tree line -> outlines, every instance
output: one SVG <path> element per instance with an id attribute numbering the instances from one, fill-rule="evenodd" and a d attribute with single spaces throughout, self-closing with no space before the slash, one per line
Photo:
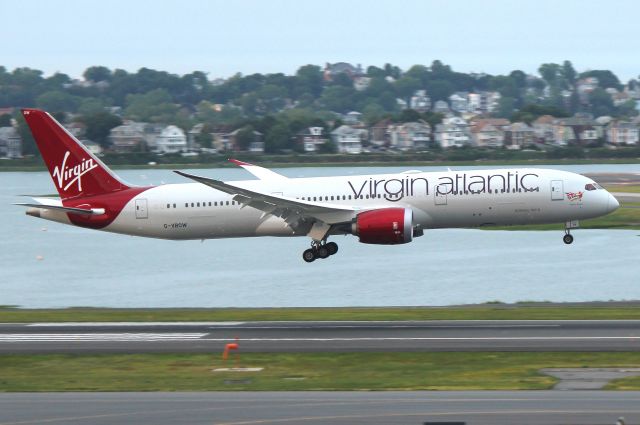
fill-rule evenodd
<path id="1" fill-rule="evenodd" d="M 183 75 L 145 68 L 132 72 L 93 65 L 84 71 L 82 81 L 76 81 L 62 72 L 46 77 L 39 69 L 17 68 L 11 71 L 0 65 L 0 107 L 39 107 L 63 117 L 65 113 L 77 114 L 87 126 L 87 137 L 107 146 L 109 130 L 126 119 L 176 125 L 188 131 L 195 123 L 204 123 L 205 131 L 200 142 L 206 146 L 209 142 L 207 134 L 217 128 L 242 128 L 249 140 L 254 130 L 264 134 L 267 151 L 274 152 L 293 147 L 290 142 L 293 135 L 307 126 L 320 126 L 330 130 L 341 124 L 336 115 L 355 110 L 361 112 L 366 125 L 370 125 L 383 118 L 397 120 L 421 118 L 435 125 L 440 117 L 435 114 L 421 114 L 402 112 L 397 99 L 408 102 L 416 90 L 426 90 L 432 102 L 448 99 L 451 94 L 462 91 L 469 92 L 494 91 L 502 95 L 495 116 L 530 122 L 541 115 L 569 116 L 576 112 L 590 112 L 595 115 L 628 116 L 637 114 L 634 101 L 615 107 L 606 88 L 622 89 L 623 85 L 614 73 L 608 70 L 595 70 L 578 73 L 569 61 L 541 64 L 535 77 L 516 69 L 507 75 L 494 75 L 457 72 L 437 59 L 430 66 L 415 65 L 405 71 L 391 64 L 367 67 L 363 76 L 370 78 L 367 88 L 358 92 L 354 86 L 352 77 L 343 72 L 327 80 L 320 65 L 303 65 L 292 76 L 281 73 L 244 75 L 237 74 L 223 81 L 211 80 L 205 72 L 197 71 Z M 597 77 L 600 85 L 590 93 L 586 102 L 579 100 L 576 88 L 577 80 L 587 77 Z M 630 80 L 627 84 L 634 89 L 639 81 Z M 26 153 L 36 153 L 34 148 L 27 146 Z M 29 138 L 29 133 L 21 130 L 23 136 Z"/>

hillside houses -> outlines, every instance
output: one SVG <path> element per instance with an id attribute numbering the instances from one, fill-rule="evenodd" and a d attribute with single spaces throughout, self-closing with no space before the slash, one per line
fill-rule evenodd
<path id="1" fill-rule="evenodd" d="M 13 127 L 0 127 L 0 158 L 10 158 L 10 159 L 22 157 L 21 150 L 22 140 L 16 129 Z"/>

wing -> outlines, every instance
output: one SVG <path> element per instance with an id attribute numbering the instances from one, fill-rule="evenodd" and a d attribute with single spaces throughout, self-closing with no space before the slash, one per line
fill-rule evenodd
<path id="1" fill-rule="evenodd" d="M 234 159 L 229 159 L 229 161 L 243 168 L 252 174 L 256 177 L 261 180 L 287 180 L 287 177 L 272 171 L 266 168 Z"/>
<path id="2" fill-rule="evenodd" d="M 324 229 L 327 233 L 330 226 L 336 224 L 350 222 L 358 210 L 353 207 L 345 207 L 340 205 L 324 204 L 302 201 L 297 199 L 274 195 L 244 188 L 225 182 L 200 176 L 193 175 L 179 171 L 173 171 L 178 174 L 228 194 L 235 195 L 233 199 L 244 206 L 248 206 L 262 211 L 265 215 L 269 214 L 283 219 L 296 231 L 312 232 L 311 227 L 318 229 Z"/>

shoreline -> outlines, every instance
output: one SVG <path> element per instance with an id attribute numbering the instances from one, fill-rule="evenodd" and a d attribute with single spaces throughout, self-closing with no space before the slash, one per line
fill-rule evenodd
<path id="1" fill-rule="evenodd" d="M 455 166 L 521 166 L 525 167 L 539 165 L 593 165 L 600 164 L 623 165 L 640 165 L 640 158 L 623 158 L 563 159 L 493 160 L 445 161 L 396 160 L 384 161 L 362 159 L 355 161 L 321 161 L 316 162 L 298 161 L 275 161 L 270 158 L 260 162 L 260 158 L 252 158 L 249 162 L 269 168 L 293 168 L 316 167 L 387 167 L 410 166 L 427 166 L 431 167 L 438 166 L 444 167 Z M 112 169 L 141 169 L 145 170 L 154 169 L 210 169 L 233 168 L 238 166 L 225 160 L 206 163 L 201 162 L 191 163 L 187 162 L 148 164 L 106 164 Z M 20 164 L 12 165 L 2 164 L 0 161 L 0 172 L 35 172 L 46 171 L 44 164 L 38 165 L 24 165 Z"/>

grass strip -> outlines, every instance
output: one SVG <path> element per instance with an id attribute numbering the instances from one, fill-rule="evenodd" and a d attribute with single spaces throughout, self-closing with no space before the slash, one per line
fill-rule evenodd
<path id="1" fill-rule="evenodd" d="M 213 368 L 224 367 L 219 355 L 185 354 L 21 355 L 0 355 L 0 392 L 27 391 L 135 391 L 300 390 L 536 390 L 552 388 L 556 382 L 554 378 L 537 373 L 539 369 L 549 367 L 640 367 L 640 353 L 587 353 L 565 352 L 517 353 L 498 352 L 478 353 L 440 352 L 436 353 L 346 353 L 242 354 L 241 365 L 247 367 L 264 367 L 262 372 L 212 372 Z M 640 378 L 625 378 L 609 384 L 608 389 L 640 390 Z"/>
<path id="2" fill-rule="evenodd" d="M 98 308 L 32 309 L 22 309 L 10 307 L 0 307 L 0 323 L 64 322 L 162 322 L 217 321 L 353 321 L 450 320 L 619 320 L 640 319 L 640 303 L 628 302 L 585 304 L 547 304 L 543 303 L 521 304 L 504 304 L 496 302 L 487 304 L 457 307 L 355 307 L 333 308 L 231 308 L 209 309 L 188 308 L 184 309 L 120 309 Z"/>

